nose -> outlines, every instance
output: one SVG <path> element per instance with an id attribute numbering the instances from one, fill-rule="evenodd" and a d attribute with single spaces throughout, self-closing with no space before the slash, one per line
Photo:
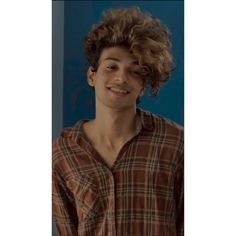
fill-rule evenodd
<path id="1" fill-rule="evenodd" d="M 116 74 L 115 79 L 115 81 L 121 83 L 127 83 L 128 81 L 128 76 L 126 71 L 125 70 L 121 70 Z"/>

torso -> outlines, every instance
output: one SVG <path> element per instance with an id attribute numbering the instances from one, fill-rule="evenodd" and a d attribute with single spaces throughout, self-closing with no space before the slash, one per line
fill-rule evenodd
<path id="1" fill-rule="evenodd" d="M 115 149 L 107 148 L 103 146 L 95 146 L 96 151 L 97 151 L 108 166 L 110 168 L 111 168 L 116 160 L 119 153 L 120 148 Z"/>
<path id="2" fill-rule="evenodd" d="M 90 141 L 94 149 L 98 152 L 100 156 L 103 160 L 108 166 L 110 168 L 112 167 L 117 158 L 120 151 L 125 143 L 140 132 L 141 128 L 141 120 L 139 116 L 138 121 L 137 128 L 136 132 L 127 137 L 121 141 L 121 140 L 114 142 L 116 145 L 111 147 L 104 144 L 96 141 L 96 137 L 94 133 L 94 129 L 91 124 L 93 122 L 89 121 L 83 124 L 83 130 L 87 137 Z"/>
<path id="3" fill-rule="evenodd" d="M 108 166 L 110 168 L 112 167 L 118 156 L 119 152 L 123 145 L 124 144 L 117 145 L 117 147 L 107 147 L 104 144 L 96 145 L 95 139 L 94 141 L 93 131 L 90 126 L 89 122 L 85 122 L 83 126 L 84 133 L 85 133 L 87 137 L 90 141 L 94 149 L 98 152 L 100 156 L 103 160 Z"/>

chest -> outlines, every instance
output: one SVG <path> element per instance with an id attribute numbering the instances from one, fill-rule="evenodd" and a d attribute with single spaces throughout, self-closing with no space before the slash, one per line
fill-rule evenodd
<path id="1" fill-rule="evenodd" d="M 105 145 L 102 145 L 94 147 L 99 154 L 100 156 L 103 160 L 108 166 L 110 168 L 112 167 L 116 160 L 119 154 L 119 152 L 122 147 L 123 146 L 121 146 L 114 148 L 110 148 L 103 146 Z"/>

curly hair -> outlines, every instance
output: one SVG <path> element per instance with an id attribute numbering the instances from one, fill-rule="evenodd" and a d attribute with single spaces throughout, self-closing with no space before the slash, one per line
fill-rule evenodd
<path id="1" fill-rule="evenodd" d="M 132 7 L 130 8 L 118 8 L 105 10 L 103 13 L 103 20 L 97 24 L 93 25 L 91 30 L 85 38 L 85 42 L 86 56 L 89 63 L 95 72 L 98 67 L 98 62 L 103 49 L 116 46 L 123 46 L 127 48 L 131 54 L 133 54 L 137 59 L 142 72 L 141 72 L 145 88 L 149 84 L 151 88 L 150 93 L 154 97 L 158 92 L 161 85 L 169 79 L 171 71 L 173 70 L 174 66 L 172 54 L 171 34 L 169 30 L 161 21 L 150 14 L 142 12 L 139 7 Z"/>

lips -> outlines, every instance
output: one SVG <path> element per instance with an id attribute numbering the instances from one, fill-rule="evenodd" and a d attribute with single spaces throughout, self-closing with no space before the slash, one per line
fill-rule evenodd
<path id="1" fill-rule="evenodd" d="M 122 88 L 114 86 L 109 86 L 106 88 L 115 93 L 121 94 L 125 94 L 123 95 L 130 93 L 130 91 L 125 88 Z"/>

